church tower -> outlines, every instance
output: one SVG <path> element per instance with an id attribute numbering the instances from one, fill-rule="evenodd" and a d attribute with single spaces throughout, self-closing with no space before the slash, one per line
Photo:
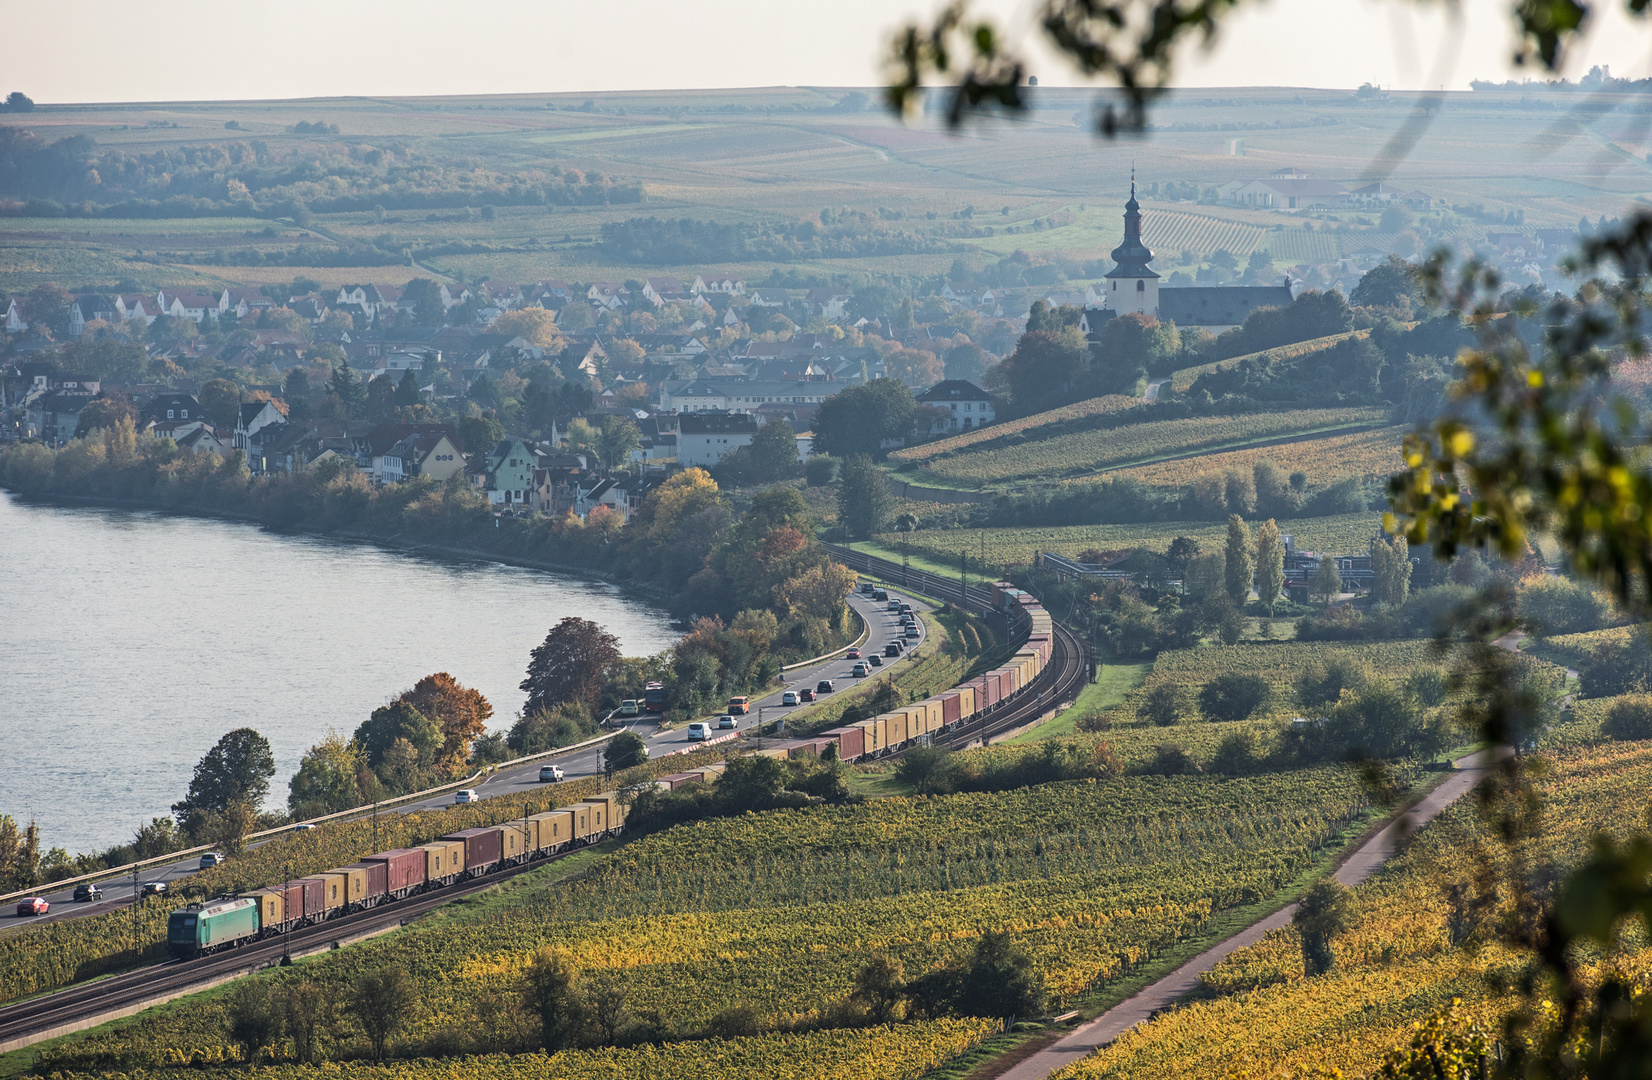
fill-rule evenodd
<path id="1" fill-rule="evenodd" d="M 1159 275 L 1148 266 L 1153 254 L 1142 242 L 1140 233 L 1141 215 L 1135 192 L 1135 177 L 1133 168 L 1130 198 L 1125 207 L 1125 226 L 1123 242 L 1110 253 L 1116 267 L 1106 275 L 1105 303 L 1108 308 L 1119 314 L 1138 313 L 1157 318 L 1159 304 Z"/>

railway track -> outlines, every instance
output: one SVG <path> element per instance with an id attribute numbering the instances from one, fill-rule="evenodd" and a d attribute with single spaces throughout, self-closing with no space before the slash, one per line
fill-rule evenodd
<path id="1" fill-rule="evenodd" d="M 499 870 L 465 882 L 377 906 L 213 955 L 189 961 L 169 960 L 107 978 L 81 984 L 0 1007 L 0 1052 L 11 1050 L 176 996 L 190 990 L 277 964 L 288 953 L 305 954 L 326 950 L 336 942 L 353 940 L 405 924 L 459 898 L 475 893 L 572 853 L 566 851 L 548 858 Z"/>
<path id="2" fill-rule="evenodd" d="M 938 739 L 937 744 L 958 749 L 1028 724 L 1061 702 L 1073 699 L 1085 687 L 1089 676 L 1089 651 L 1081 639 L 1058 621 L 1052 620 L 1054 638 L 1050 662 L 1025 692 L 986 711 Z M 975 613 L 985 614 L 994 610 L 989 590 L 965 586 L 962 582 L 832 544 L 826 544 L 827 550 L 844 565 L 872 573 L 890 582 L 900 582 L 931 597 L 958 603 Z"/>

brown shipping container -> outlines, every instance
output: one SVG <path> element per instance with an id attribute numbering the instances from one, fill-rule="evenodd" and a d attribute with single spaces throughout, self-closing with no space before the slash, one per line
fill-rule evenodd
<path id="1" fill-rule="evenodd" d="M 499 862 L 503 855 L 503 840 L 500 826 L 490 826 L 467 829 L 444 835 L 440 840 L 462 845 L 464 852 L 464 868 L 478 870 Z"/>
<path id="2" fill-rule="evenodd" d="M 886 745 L 882 736 L 886 730 L 886 725 L 880 725 L 874 720 L 868 720 L 857 723 L 853 726 L 862 732 L 864 739 L 864 752 L 869 755 L 874 754 L 884 749 Z"/>
<path id="3" fill-rule="evenodd" d="M 285 921 L 284 912 L 284 900 L 282 892 L 276 889 L 261 889 L 253 892 L 249 895 L 258 902 L 259 910 L 260 927 L 266 929 L 281 925 Z"/>
<path id="4" fill-rule="evenodd" d="M 406 848 L 392 850 L 371 855 L 364 862 L 382 862 L 386 868 L 386 891 L 392 893 L 399 893 L 423 884 L 426 879 L 426 855 L 421 849 Z"/>
<path id="5" fill-rule="evenodd" d="M 996 704 L 1002 701 L 1005 695 L 1004 690 L 1004 682 L 999 671 L 992 671 L 983 676 L 987 691 L 989 704 Z"/>
<path id="6" fill-rule="evenodd" d="M 537 841 L 540 850 L 560 848 L 568 843 L 573 837 L 573 813 L 566 809 L 559 809 L 533 816 L 530 820 L 536 822 L 538 827 Z"/>
<path id="7" fill-rule="evenodd" d="M 304 917 L 309 918 L 322 915 L 329 909 L 325 902 L 326 892 L 326 882 L 324 878 L 316 876 L 297 879 L 290 883 L 294 890 L 288 894 L 288 912 L 296 912 L 301 904 Z"/>
<path id="8" fill-rule="evenodd" d="M 536 846 L 533 841 L 534 827 L 532 822 L 521 819 L 514 819 L 499 826 L 502 846 L 502 859 L 516 861 L 535 850 Z"/>
<path id="9" fill-rule="evenodd" d="M 348 874 L 360 873 L 363 887 L 361 896 L 350 896 L 350 902 L 355 903 L 378 896 L 384 895 L 388 890 L 388 868 L 386 863 L 381 861 L 365 861 L 341 868 L 341 872 Z M 349 887 L 353 889 L 357 878 L 351 877 L 351 883 Z"/>
<path id="10" fill-rule="evenodd" d="M 943 723 L 949 725 L 959 722 L 961 718 L 962 700 L 963 696 L 961 692 L 956 691 L 942 695 L 941 699 Z"/>
<path id="11" fill-rule="evenodd" d="M 840 759 L 851 760 L 861 757 L 864 753 L 864 736 L 861 729 L 853 727 L 841 727 L 824 733 L 829 737 L 833 737 L 838 741 Z"/>

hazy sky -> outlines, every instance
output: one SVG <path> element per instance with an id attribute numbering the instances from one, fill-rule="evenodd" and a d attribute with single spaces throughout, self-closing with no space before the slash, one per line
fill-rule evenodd
<path id="1" fill-rule="evenodd" d="M 6 91 L 20 88 L 42 103 L 578 91 L 788 85 L 871 85 L 879 82 L 879 61 L 890 30 L 908 17 L 929 15 L 933 0 L 694 0 L 497 0 L 480 6 L 423 0 L 289 0 L 276 6 L 231 0 L 172 0 L 140 16 L 107 0 L 0 0 L 8 33 L 0 46 Z M 1465 87 L 1470 78 L 1512 76 L 1509 0 L 1457 0 L 1464 28 L 1453 51 L 1443 0 L 1264 0 L 1236 20 L 1214 50 L 1182 70 L 1179 84 L 1351 87 L 1367 81 L 1397 88 Z M 1619 75 L 1649 76 L 1652 27 L 1615 14 L 1622 0 L 1598 0 L 1611 10 L 1567 67 L 1573 78 L 1593 63 L 1606 63 Z M 1028 27 L 1034 0 L 977 0 L 976 9 L 995 12 L 1028 42 L 1037 42 Z M 1036 70 L 1047 85 L 1073 82 L 1056 63 L 1044 62 Z"/>

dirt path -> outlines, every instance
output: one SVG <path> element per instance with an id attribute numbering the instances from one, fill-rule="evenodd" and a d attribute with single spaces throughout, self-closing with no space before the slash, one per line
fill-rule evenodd
<path id="1" fill-rule="evenodd" d="M 1194 990 L 1201 975 L 1237 949 L 1258 942 L 1268 931 L 1288 925 L 1297 907 L 1293 904 L 1228 938 L 1061 1039 L 998 1074 L 998 1080 L 1039 1080 L 1093 1053 Z M 1456 770 L 1416 805 L 1354 851 L 1334 873 L 1334 879 L 1349 888 L 1364 882 L 1393 855 L 1403 834 L 1421 827 L 1474 788 L 1486 771 L 1484 751 L 1455 761 Z"/>

